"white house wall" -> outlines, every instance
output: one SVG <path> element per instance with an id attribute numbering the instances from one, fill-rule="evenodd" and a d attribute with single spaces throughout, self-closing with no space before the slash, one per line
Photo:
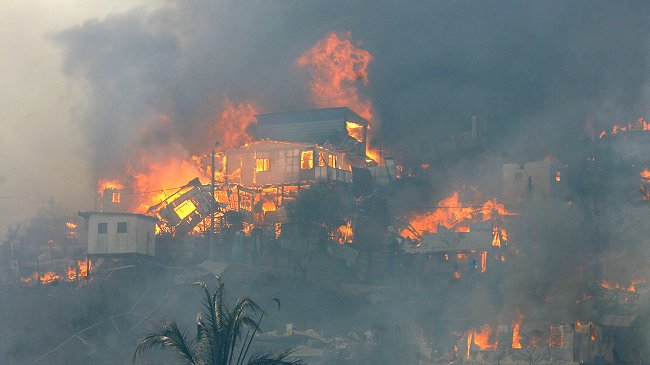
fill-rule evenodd
<path id="1" fill-rule="evenodd" d="M 124 214 L 126 215 L 104 215 L 100 214 L 91 214 L 89 218 L 88 237 L 88 254 L 126 254 L 137 253 L 147 255 L 155 255 L 155 224 L 152 220 L 140 218 L 136 215 Z M 126 233 L 117 233 L 117 227 L 119 222 L 127 222 L 127 228 Z M 98 223 L 107 223 L 107 232 L 102 234 L 98 233 Z"/>

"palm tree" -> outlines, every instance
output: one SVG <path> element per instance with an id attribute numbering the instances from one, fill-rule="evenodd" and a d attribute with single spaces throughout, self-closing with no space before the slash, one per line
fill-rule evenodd
<path id="1" fill-rule="evenodd" d="M 225 303 L 223 282 L 217 277 L 217 289 L 211 294 L 207 284 L 203 282 L 193 283 L 203 289 L 203 306 L 197 317 L 197 332 L 194 338 L 190 337 L 187 330 L 178 325 L 174 320 L 155 325 L 153 330 L 139 340 L 133 356 L 133 361 L 146 350 L 156 347 L 172 350 L 181 359 L 181 364 L 188 365 L 298 365 L 305 364 L 300 360 L 285 360 L 292 351 L 286 351 L 276 355 L 260 353 L 248 356 L 248 352 L 253 339 L 259 329 L 259 325 L 264 315 L 264 311 L 253 301 L 249 298 L 241 298 L 232 309 Z M 248 311 L 254 313 L 261 312 L 260 318 L 256 321 L 248 315 Z M 246 328 L 246 336 L 242 338 L 242 332 Z"/>

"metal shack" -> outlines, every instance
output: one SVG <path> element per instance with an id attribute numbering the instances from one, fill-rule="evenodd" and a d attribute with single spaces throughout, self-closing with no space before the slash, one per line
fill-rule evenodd
<path id="1" fill-rule="evenodd" d="M 105 255 L 138 254 L 153 256 L 155 255 L 155 227 L 157 219 L 153 217 L 141 214 L 109 212 L 79 212 L 80 216 L 86 219 L 88 223 L 88 255 Z"/>

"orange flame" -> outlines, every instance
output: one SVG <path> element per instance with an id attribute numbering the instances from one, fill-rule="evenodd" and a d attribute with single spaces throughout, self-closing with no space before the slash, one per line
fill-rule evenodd
<path id="1" fill-rule="evenodd" d="M 250 125 L 257 122 L 255 115 L 259 114 L 259 110 L 254 103 L 249 101 L 235 105 L 231 100 L 225 99 L 223 106 L 223 111 L 216 120 L 213 126 L 213 131 L 218 136 L 221 148 L 226 149 L 235 148 L 253 141 L 253 138 L 248 134 L 247 129 Z"/>
<path id="2" fill-rule="evenodd" d="M 480 347 L 481 350 L 493 350 L 497 348 L 497 341 L 491 341 L 494 331 L 489 325 L 485 324 L 480 327 L 479 331 L 470 329 L 470 331 L 473 331 L 473 343 Z"/>
<path id="3" fill-rule="evenodd" d="M 480 268 L 482 273 L 486 272 L 487 260 L 487 251 L 482 251 L 481 254 L 481 268 Z"/>
<path id="4" fill-rule="evenodd" d="M 618 282 L 612 285 L 609 281 L 605 281 L 605 280 L 600 282 L 601 287 L 611 290 L 613 289 L 630 292 L 636 292 L 636 285 L 646 282 L 643 280 L 632 280 L 628 286 L 622 285 Z"/>
<path id="5" fill-rule="evenodd" d="M 311 92 L 311 98 L 314 104 L 319 107 L 347 106 L 367 120 L 372 120 L 372 102 L 360 99 L 357 82 L 362 81 L 364 85 L 368 85 L 368 77 L 367 68 L 373 57 L 368 51 L 357 47 L 352 41 L 351 32 L 331 32 L 315 44 L 313 48 L 301 55 L 297 62 L 299 66 L 307 69 L 311 77 L 309 85 Z"/>
<path id="6" fill-rule="evenodd" d="M 352 243 L 354 235 L 352 224 L 352 223 L 349 219 L 345 225 L 341 225 L 336 231 L 334 235 L 338 243 L 343 244 L 348 244 Z"/>
<path id="7" fill-rule="evenodd" d="M 330 32 L 310 49 L 301 55 L 297 61 L 298 66 L 307 70 L 311 78 L 309 85 L 312 102 L 318 107 L 329 107 L 346 106 L 351 109 L 370 122 L 368 129 L 366 154 L 379 164 L 383 164 L 380 153 L 376 150 L 370 148 L 373 131 L 377 128 L 376 123 L 373 119 L 373 108 L 371 100 L 360 98 L 358 84 L 360 80 L 364 85 L 368 85 L 368 66 L 373 59 L 372 55 L 369 51 L 359 48 L 352 40 L 351 32 Z M 350 133 L 352 137 L 360 140 L 358 134 Z"/>
<path id="8" fill-rule="evenodd" d="M 205 181 L 210 181 L 210 171 L 205 169 L 202 158 L 198 156 L 190 156 L 185 147 L 177 143 L 173 143 L 163 149 L 141 149 L 137 151 L 136 157 L 130 160 L 126 169 L 126 174 L 129 178 L 129 188 L 135 192 L 131 195 L 130 206 L 126 208 L 130 211 L 138 213 L 146 212 L 149 207 L 159 203 L 181 186 L 185 185 L 189 181 L 197 177 Z M 220 143 L 220 148 L 234 148 L 251 141 L 252 137 L 247 132 L 248 126 L 256 122 L 255 116 L 258 112 L 258 108 L 251 101 L 236 104 L 227 98 L 223 104 L 221 112 L 216 118 L 210 130 L 205 131 L 204 135 L 212 140 L 217 139 Z M 151 133 L 154 128 L 158 130 L 168 128 L 169 117 L 162 115 L 154 122 L 158 124 L 143 127 L 140 132 L 143 139 L 147 139 L 147 134 Z M 124 189 L 124 184 L 117 180 L 99 179 L 98 186 L 101 193 L 105 188 Z M 197 141 L 199 144 L 206 141 Z"/>
<path id="9" fill-rule="evenodd" d="M 74 281 L 81 278 L 88 278 L 89 269 L 91 273 L 93 269 L 92 266 L 92 262 L 87 259 L 82 260 L 77 260 L 76 267 L 68 266 L 65 277 L 67 281 Z"/>
<path id="10" fill-rule="evenodd" d="M 623 125 L 615 124 L 609 133 L 612 135 L 616 135 L 620 132 L 647 131 L 650 130 L 650 123 L 647 122 L 645 118 L 640 118 L 635 122 L 629 122 Z M 599 138 L 603 138 L 608 133 L 605 129 L 599 134 Z"/>
<path id="11" fill-rule="evenodd" d="M 645 180 L 647 181 L 645 182 L 650 182 L 650 169 L 646 168 L 640 172 L 640 177 Z"/>
<path id="12" fill-rule="evenodd" d="M 124 189 L 124 186 L 119 180 L 115 179 L 99 179 L 98 182 L 98 191 L 97 189 L 98 194 L 103 195 L 104 191 L 108 189 L 109 190 L 119 190 Z"/>
<path id="13" fill-rule="evenodd" d="M 54 282 L 60 279 L 60 277 L 54 273 L 52 272 L 46 272 L 41 275 L 40 276 L 40 280 L 41 284 L 46 284 Z"/>
<path id="14" fill-rule="evenodd" d="M 470 358 L 470 354 L 472 341 L 473 335 L 473 331 L 471 328 L 468 330 L 467 337 L 467 342 L 466 357 L 468 361 Z"/>
<path id="15" fill-rule="evenodd" d="M 453 192 L 450 196 L 438 202 L 436 210 L 425 214 L 414 214 L 409 223 L 417 231 L 423 233 L 437 233 L 439 225 L 448 229 L 452 229 L 456 232 L 470 232 L 470 223 L 490 220 L 498 216 L 511 215 L 517 214 L 507 210 L 504 205 L 497 202 L 496 199 L 488 200 L 481 204 L 464 205 L 461 201 L 459 192 Z M 405 229 L 401 232 L 404 237 L 415 238 L 411 232 Z"/>
<path id="16" fill-rule="evenodd" d="M 511 347 L 516 349 L 520 349 L 522 348 L 521 341 L 522 337 L 520 334 L 520 327 L 522 322 L 524 318 L 523 314 L 519 313 L 517 322 L 513 323 L 512 343 Z"/>
<path id="17" fill-rule="evenodd" d="M 271 200 L 265 200 L 262 205 L 262 211 L 265 212 L 273 211 L 277 210 L 277 207 L 275 202 Z"/>
<path id="18" fill-rule="evenodd" d="M 135 190 L 142 193 L 136 195 L 137 201 L 137 206 L 133 209 L 135 212 L 142 213 L 147 211 L 148 207 L 158 204 L 195 177 L 199 177 L 209 181 L 209 178 L 200 172 L 197 162 L 193 159 L 183 159 L 175 157 L 170 157 L 160 160 L 144 155 L 137 169 L 131 167 Z"/>
<path id="19" fill-rule="evenodd" d="M 92 261 L 85 259 L 76 261 L 76 267 L 68 266 L 64 275 L 59 275 L 53 272 L 46 272 L 42 274 L 35 272 L 29 277 L 20 278 L 19 281 L 25 283 L 39 282 L 42 284 L 49 284 L 60 280 L 71 282 L 81 278 L 88 278 L 88 273 L 93 271 Z"/>

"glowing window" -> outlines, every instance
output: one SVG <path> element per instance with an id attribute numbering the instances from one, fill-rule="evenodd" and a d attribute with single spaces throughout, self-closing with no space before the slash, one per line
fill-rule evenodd
<path id="1" fill-rule="evenodd" d="M 332 154 L 331 153 L 328 157 L 328 166 L 333 168 L 337 168 L 337 156 Z"/>
<path id="2" fill-rule="evenodd" d="M 184 201 L 174 208 L 175 213 L 178 215 L 179 219 L 183 220 L 183 219 L 196 210 L 196 207 L 192 201 L 188 199 Z"/>
<path id="3" fill-rule="evenodd" d="M 127 231 L 127 222 L 118 222 L 117 225 L 117 233 L 126 233 Z"/>
<path id="4" fill-rule="evenodd" d="M 112 195 L 112 202 L 115 203 L 120 203 L 120 199 L 121 197 L 119 192 L 113 192 Z"/>
<path id="5" fill-rule="evenodd" d="M 556 171 L 555 176 L 555 180 L 556 182 L 560 182 L 561 180 L 561 175 L 560 171 Z"/>
<path id="6" fill-rule="evenodd" d="M 327 156 L 326 152 L 322 151 L 319 152 L 319 157 L 318 164 L 321 168 L 322 167 L 326 165 L 326 156 Z"/>
<path id="7" fill-rule="evenodd" d="M 562 330 L 559 326 L 551 326 L 550 329 L 550 344 L 548 344 L 552 347 L 562 347 L 564 344 L 564 342 Z"/>
<path id="8" fill-rule="evenodd" d="M 256 161 L 256 171 L 259 172 L 268 171 L 269 169 L 270 163 L 270 159 L 268 158 L 257 158 Z"/>
<path id="9" fill-rule="evenodd" d="M 313 151 L 302 151 L 301 154 L 301 169 L 312 169 L 314 165 L 314 155 Z"/>

